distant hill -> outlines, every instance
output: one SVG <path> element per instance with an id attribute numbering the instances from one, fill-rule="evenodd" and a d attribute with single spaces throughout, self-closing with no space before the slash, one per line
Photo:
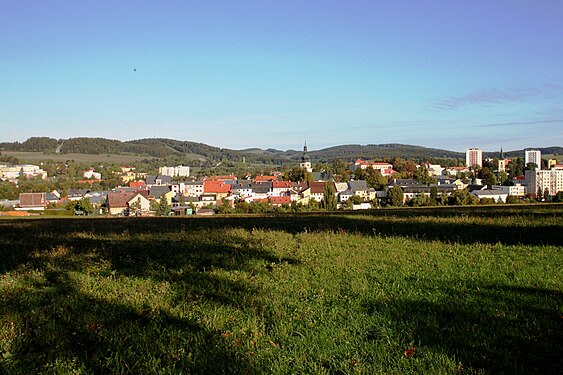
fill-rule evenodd
<path id="1" fill-rule="evenodd" d="M 143 155 L 161 158 L 172 156 L 182 156 L 213 161 L 227 160 L 232 161 L 245 161 L 251 163 L 274 165 L 294 164 L 299 160 L 302 154 L 302 150 L 285 150 L 251 148 L 243 150 L 235 150 L 211 146 L 202 143 L 161 138 L 152 138 L 127 141 L 123 141 L 101 138 L 85 138 L 56 139 L 45 137 L 33 137 L 23 142 L 0 143 L 0 150 L 13 151 L 28 151 L 43 152 L 47 154 L 61 153 L 106 154 L 128 154 Z M 465 153 L 403 144 L 357 145 L 341 145 L 318 150 L 310 151 L 309 155 L 313 162 L 329 162 L 335 159 L 342 159 L 349 162 L 359 158 L 380 160 L 398 157 L 415 160 L 450 158 L 465 159 Z M 537 148 L 544 154 L 563 155 L 563 147 L 549 147 L 547 148 Z M 504 152 L 509 157 L 523 156 L 524 150 Z M 488 152 L 484 156 L 491 157 L 497 156 L 498 153 Z"/>

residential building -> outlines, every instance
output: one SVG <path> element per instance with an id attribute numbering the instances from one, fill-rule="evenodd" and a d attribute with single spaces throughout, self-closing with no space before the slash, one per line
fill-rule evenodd
<path id="1" fill-rule="evenodd" d="M 47 203 L 46 193 L 42 192 L 43 193 L 19 193 L 19 210 L 38 210 L 42 211 L 46 208 L 48 201 Z M 18 208 L 15 209 L 18 210 Z"/>
<path id="2" fill-rule="evenodd" d="M 204 195 L 211 194 L 216 195 L 216 201 L 220 201 L 230 195 L 231 191 L 231 185 L 220 181 L 208 180 L 204 180 Z"/>
<path id="3" fill-rule="evenodd" d="M 523 198 L 526 196 L 527 192 L 526 185 L 524 185 L 519 183 L 514 185 L 509 186 L 499 185 L 494 185 L 490 188 L 493 190 L 497 190 L 507 194 L 508 195 Z"/>
<path id="4" fill-rule="evenodd" d="M 171 184 L 172 182 L 172 177 L 170 176 L 158 175 L 156 176 L 147 176 L 146 183 L 146 185 L 150 187 L 155 186 L 167 186 Z"/>
<path id="5" fill-rule="evenodd" d="M 399 186 L 403 191 L 403 199 L 404 203 L 418 196 L 423 196 L 430 197 L 433 188 L 435 188 L 438 194 L 442 194 L 445 193 L 448 197 L 453 191 L 458 190 L 458 186 L 455 184 L 442 184 L 438 185 L 436 184 L 428 186 L 419 183 L 412 179 L 396 179 L 389 183 L 388 188 L 395 186 Z"/>
<path id="6" fill-rule="evenodd" d="M 314 182 L 310 182 L 309 185 L 310 194 L 310 198 L 318 202 L 322 201 L 324 197 L 324 191 L 327 183 L 332 183 L 330 182 L 324 182 L 316 181 Z"/>
<path id="7" fill-rule="evenodd" d="M 465 167 L 448 167 L 443 170 L 442 173 L 445 176 L 450 176 L 457 177 L 459 174 L 464 173 L 466 174 L 469 173 L 469 169 L 466 165 Z"/>
<path id="8" fill-rule="evenodd" d="M 24 176 L 28 178 L 32 178 L 39 177 L 43 179 L 47 179 L 47 172 L 43 170 L 37 165 L 25 164 L 17 164 L 19 165 L 7 166 L 0 166 L 0 178 L 10 180 L 16 180 L 20 177 Z"/>
<path id="9" fill-rule="evenodd" d="M 202 181 L 196 181 L 192 182 L 186 182 L 185 184 L 185 188 L 184 195 L 194 197 L 198 197 L 204 194 L 204 182 Z"/>
<path id="10" fill-rule="evenodd" d="M 348 182 L 349 189 L 353 194 L 361 198 L 365 201 L 369 201 L 374 199 L 376 194 L 374 189 L 368 187 L 367 181 L 363 180 L 357 180 Z"/>
<path id="11" fill-rule="evenodd" d="M 164 166 L 159 168 L 159 174 L 164 176 L 177 177 L 189 177 L 190 173 L 190 167 L 188 166 L 179 165 L 174 167 L 170 167 Z"/>
<path id="12" fill-rule="evenodd" d="M 88 179 L 101 180 L 101 173 L 95 172 L 94 168 L 89 168 L 89 169 L 83 172 L 83 177 Z"/>
<path id="13" fill-rule="evenodd" d="M 563 170 L 553 168 L 549 170 L 525 170 L 525 176 L 527 184 L 527 193 L 532 196 L 537 196 L 539 192 L 542 195 L 548 194 L 549 195 L 554 195 L 558 192 L 563 190 Z"/>
<path id="14" fill-rule="evenodd" d="M 291 181 L 273 181 L 272 190 L 272 196 L 276 196 L 289 195 L 290 192 L 292 188 L 292 184 Z"/>
<path id="15" fill-rule="evenodd" d="M 550 168 L 554 167 L 558 169 L 563 169 L 563 165 L 558 163 L 557 159 L 549 159 L 548 162 L 548 169 L 552 169 Z"/>
<path id="16" fill-rule="evenodd" d="M 138 192 L 108 192 L 106 203 L 108 211 L 110 215 L 124 215 L 126 216 L 132 213 L 136 214 L 141 213 L 147 213 L 150 208 L 150 202 L 147 197 L 148 193 L 147 191 L 142 191 Z"/>
<path id="17" fill-rule="evenodd" d="M 361 159 L 357 159 L 354 164 L 353 170 L 356 170 L 357 168 L 364 169 L 364 170 L 370 168 L 377 170 L 384 176 L 387 176 L 397 172 L 393 170 L 393 165 L 389 163 L 383 162 L 375 162 L 365 161 Z"/>
<path id="18" fill-rule="evenodd" d="M 259 199 L 267 199 L 272 195 L 273 187 L 273 183 L 271 182 L 261 182 L 257 183 L 253 183 L 251 184 L 252 192 L 252 196 L 254 200 Z"/>
<path id="19" fill-rule="evenodd" d="M 438 165 L 426 164 L 426 167 L 428 171 L 429 176 L 441 176 L 445 168 Z"/>
<path id="20" fill-rule="evenodd" d="M 542 169 L 541 151 L 537 150 L 526 150 L 525 153 L 524 161 L 524 165 L 527 167 L 528 163 L 533 163 L 537 165 L 538 169 Z"/>
<path id="21" fill-rule="evenodd" d="M 174 183 L 170 186 L 171 190 L 172 191 L 176 194 L 180 194 L 182 195 L 185 193 L 186 189 L 186 185 L 184 182 L 180 182 L 178 183 Z"/>
<path id="22" fill-rule="evenodd" d="M 252 188 L 252 182 L 248 180 L 241 180 L 236 183 L 231 185 L 231 190 L 234 196 L 236 196 L 240 198 L 244 198 L 252 196 L 253 191 Z"/>
<path id="23" fill-rule="evenodd" d="M 177 194 L 170 190 L 171 189 L 167 186 L 153 186 L 149 188 L 149 198 L 155 200 L 156 202 L 160 202 L 161 197 L 165 196 L 164 197 L 165 200 L 168 205 L 172 205 L 172 198 Z"/>
<path id="24" fill-rule="evenodd" d="M 482 160 L 482 152 L 483 151 L 478 148 L 467 148 L 466 151 L 466 166 L 469 168 L 474 167 L 472 166 L 477 165 L 480 167 L 483 165 Z"/>
<path id="25" fill-rule="evenodd" d="M 290 205 L 291 203 L 291 197 L 288 195 L 284 196 L 271 196 L 269 199 L 270 204 L 275 207 L 278 207 L 282 205 Z"/>

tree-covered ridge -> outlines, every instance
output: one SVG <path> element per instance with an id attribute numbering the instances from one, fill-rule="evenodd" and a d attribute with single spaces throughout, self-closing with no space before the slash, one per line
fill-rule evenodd
<path id="1" fill-rule="evenodd" d="M 217 147 L 197 142 L 160 138 L 152 138 L 124 141 L 102 138 L 89 138 L 83 137 L 57 140 L 53 138 L 43 137 L 33 137 L 23 142 L 0 143 L 0 150 L 15 151 L 29 151 L 51 153 L 59 152 L 64 153 L 101 154 L 133 154 L 150 156 L 160 158 L 189 155 L 194 158 L 219 162 L 226 161 L 256 163 L 275 165 L 291 164 L 299 160 L 302 155 L 302 150 L 290 150 L 284 151 L 273 149 L 264 150 L 257 148 L 242 150 L 235 150 Z M 405 159 L 421 161 L 436 159 L 465 159 L 465 153 L 425 147 L 400 144 L 375 144 L 361 145 L 354 144 L 336 146 L 308 152 L 313 162 L 328 162 L 339 159 L 350 162 L 356 159 L 388 160 L 399 157 Z M 563 147 L 558 147 L 537 148 L 544 154 L 552 154 L 559 155 L 563 154 Z M 505 152 L 505 156 L 510 157 L 523 156 L 523 150 Z M 489 157 L 498 156 L 498 152 L 485 152 L 484 156 Z"/>

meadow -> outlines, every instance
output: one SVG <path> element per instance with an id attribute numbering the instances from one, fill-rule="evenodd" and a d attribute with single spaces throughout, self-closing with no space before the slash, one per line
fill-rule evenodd
<path id="1" fill-rule="evenodd" d="M 96 373 L 135 374 L 220 373 L 233 374 L 560 374 L 563 367 L 563 230 L 562 205 L 379 210 L 366 213 L 301 214 L 277 216 L 221 216 L 205 218 L 53 218 L 0 220 L 0 374 L 87 374 Z"/>
<path id="2" fill-rule="evenodd" d="M 38 163 L 42 161 L 49 160 L 64 162 L 68 160 L 73 160 L 77 162 L 90 163 L 110 163 L 125 164 L 147 159 L 154 159 L 154 157 L 148 156 L 128 154 L 91 154 L 73 153 L 49 154 L 41 152 L 11 151 L 2 151 L 2 154 L 8 156 L 17 158 L 23 162 Z"/>

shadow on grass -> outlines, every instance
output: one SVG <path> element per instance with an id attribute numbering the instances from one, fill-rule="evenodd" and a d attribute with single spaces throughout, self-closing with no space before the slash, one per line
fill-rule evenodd
<path id="1" fill-rule="evenodd" d="M 293 259 L 275 257 L 258 242 L 230 234 L 227 239 L 220 236 L 206 237 L 210 232 L 176 234 L 175 238 L 145 236 L 141 238 L 127 231 L 127 225 L 118 230 L 125 235 L 106 238 L 98 235 L 104 225 L 100 221 L 40 221 L 18 222 L 9 232 L 3 231 L 1 256 L 7 261 L 0 264 L 0 275 L 14 269 L 28 274 L 26 281 L 0 296 L 0 315 L 7 337 L 1 337 L 9 346 L 0 347 L 0 373 L 16 374 L 75 371 L 93 373 L 233 373 L 256 372 L 243 347 L 237 347 L 209 322 L 213 308 L 226 308 L 244 315 L 255 306 L 260 291 L 240 278 L 231 279 L 220 276 L 225 270 L 243 274 L 268 272 L 265 266 L 274 262 L 296 263 Z M 145 280 L 152 285 L 165 285 L 171 294 L 167 301 L 156 307 L 142 298 L 135 302 L 125 301 L 135 294 L 135 287 L 128 289 L 127 280 L 140 281 Z M 87 286 L 78 285 L 77 274 L 92 273 L 98 282 L 115 281 L 108 289 L 108 298 L 88 293 Z M 192 303 L 206 304 L 207 308 L 193 309 L 186 307 Z M 97 236 L 84 236 L 84 229 L 93 231 Z M 114 229 L 119 227 L 118 222 L 106 221 Z"/>
<path id="2" fill-rule="evenodd" d="M 367 301 L 364 305 L 368 314 L 384 315 L 391 324 L 392 329 L 405 343 L 405 349 L 412 345 L 416 347 L 430 347 L 453 357 L 463 365 L 463 373 L 483 372 L 493 374 L 560 374 L 563 367 L 563 323 L 559 309 L 563 301 L 563 294 L 559 291 L 499 285 L 484 285 L 462 293 L 457 290 L 449 289 L 444 291 L 448 296 L 447 300 L 438 301 L 416 300 L 391 300 Z M 367 331 L 368 340 L 377 340 L 381 334 L 380 327 L 375 326 Z M 424 357 L 424 350 L 418 353 Z M 435 288 L 434 284 L 427 288 Z"/>
<path id="3" fill-rule="evenodd" d="M 95 233 L 99 235 L 121 234 L 132 238 L 144 234 L 174 235 L 180 232 L 187 233 L 203 230 L 223 230 L 227 228 L 278 230 L 293 234 L 309 231 L 351 232 L 371 236 L 400 236 L 422 240 L 467 244 L 480 243 L 514 245 L 546 245 L 563 246 L 563 226 L 559 215 L 562 205 L 558 205 L 555 210 L 544 209 L 554 220 L 531 216 L 537 209 L 503 207 L 495 210 L 504 213 L 520 210 L 525 213 L 526 219 L 515 215 L 514 224 L 498 224 L 493 216 L 486 221 L 466 216 L 464 220 L 448 219 L 451 216 L 435 214 L 441 219 L 434 220 L 432 215 L 427 216 L 430 210 L 453 212 L 455 208 L 410 210 L 380 210 L 371 215 L 343 214 L 338 213 L 258 216 L 220 216 L 208 218 L 140 218 L 108 219 L 66 219 L 0 220 L 0 254 L 3 260 L 0 264 L 0 272 L 6 272 L 23 261 L 35 249 L 53 248 L 62 243 L 71 243 L 77 248 L 89 249 L 93 246 L 97 248 L 100 243 L 92 243 L 86 238 L 72 238 L 77 233 Z M 156 243 L 131 241 L 127 245 L 136 247 L 139 252 L 129 254 L 138 257 L 150 250 L 151 257 L 158 257 L 156 249 L 179 245 L 174 242 L 161 241 Z M 118 246 L 114 246 L 109 242 L 107 256 L 113 257 L 112 261 L 119 261 L 123 255 Z M 159 262 L 174 261 L 168 252 Z M 206 253 L 213 253 L 213 245 L 208 243 Z M 255 248 L 260 256 L 268 258 L 267 253 Z M 11 250 L 15 243 L 19 244 L 16 252 Z M 221 246 L 214 254 L 219 255 L 223 251 Z M 477 212 L 485 209 L 478 207 Z M 399 212 L 395 217 L 392 212 Z"/>

